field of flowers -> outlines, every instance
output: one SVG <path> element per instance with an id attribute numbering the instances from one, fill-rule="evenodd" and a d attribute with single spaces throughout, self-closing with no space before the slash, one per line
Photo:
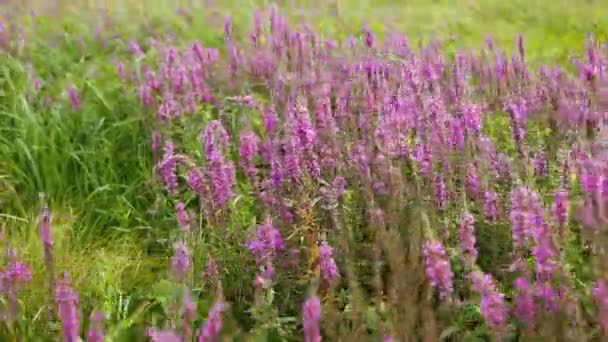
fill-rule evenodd
<path id="1" fill-rule="evenodd" d="M 608 341 L 608 109 L 608 7 L 601 2 L 543 1 L 463 1 L 463 9 L 450 10 L 450 2 L 413 1 L 407 5 L 387 0 L 374 4 L 352 1 L 307 5 L 297 2 L 263 6 L 207 2 L 207 10 L 178 8 L 139 16 L 133 13 L 52 8 L 42 10 L 2 7 L 0 39 L 0 341 L 306 341 Z"/>

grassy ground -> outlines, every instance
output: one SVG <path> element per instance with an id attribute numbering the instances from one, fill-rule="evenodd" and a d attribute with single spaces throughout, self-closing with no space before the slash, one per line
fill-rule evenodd
<path id="1" fill-rule="evenodd" d="M 92 23 L 100 23 L 99 17 L 82 11 L 73 4 L 63 9 L 45 8 L 32 2 L 29 6 L 38 10 L 37 17 L 21 17 L 12 24 L 22 24 L 29 29 L 20 58 L 0 56 L 0 192 L 1 221 L 10 230 L 16 247 L 39 269 L 40 249 L 36 234 L 35 221 L 38 192 L 48 193 L 58 226 L 57 241 L 65 246 L 58 262 L 81 280 L 80 289 L 94 295 L 112 292 L 115 299 L 164 277 L 164 272 L 157 272 L 151 265 L 166 263 L 164 259 L 145 253 L 154 246 L 163 244 L 167 232 L 174 225 L 171 210 L 157 197 L 152 184 L 152 157 L 149 151 L 150 130 L 139 110 L 135 94 L 126 94 L 116 78 L 113 61 L 128 54 L 125 45 L 128 39 L 146 39 L 150 32 L 175 31 L 182 40 L 200 39 L 209 46 L 220 43 L 223 17 L 215 14 L 232 14 L 237 31 L 249 28 L 251 10 L 265 1 L 207 1 L 210 5 L 198 5 L 191 12 L 196 20 L 191 24 L 175 14 L 176 6 L 142 3 L 111 4 L 113 23 L 106 25 L 99 41 Z M 348 32 L 358 31 L 364 22 L 379 33 L 395 30 L 408 33 L 413 43 L 434 36 L 453 39 L 454 48 L 481 46 L 489 32 L 505 44 L 512 44 L 518 33 L 524 34 L 530 60 L 536 63 L 556 62 L 567 63 L 570 57 L 581 53 L 584 47 L 581 43 L 588 32 L 601 39 L 608 38 L 608 1 L 542 0 L 477 0 L 450 1 L 406 0 L 343 0 L 335 3 L 302 1 L 285 1 L 281 4 L 290 16 L 318 25 L 326 34 L 344 38 Z M 66 88 L 71 84 L 82 90 L 85 110 L 77 115 L 71 111 L 68 101 L 53 101 L 49 107 L 39 98 L 66 99 Z M 26 67 L 31 63 L 44 84 L 41 90 L 34 94 L 30 86 L 33 76 Z M 45 290 L 41 285 L 29 291 L 33 302 L 40 300 Z M 153 24 L 165 21 L 161 26 Z"/>

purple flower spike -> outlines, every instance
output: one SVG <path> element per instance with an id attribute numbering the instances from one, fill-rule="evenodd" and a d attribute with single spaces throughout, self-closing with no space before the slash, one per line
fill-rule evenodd
<path id="1" fill-rule="evenodd" d="M 219 341 L 220 332 L 223 326 L 222 314 L 228 309 L 227 305 L 221 301 L 217 301 L 209 311 L 207 320 L 201 328 L 200 333 L 198 337 L 198 342 L 215 342 Z"/>
<path id="2" fill-rule="evenodd" d="M 475 228 L 474 226 L 475 220 L 473 216 L 469 213 L 465 212 L 460 222 L 460 242 L 463 254 L 467 265 L 472 266 L 476 263 L 478 252 L 476 246 Z"/>
<path id="3" fill-rule="evenodd" d="M 431 285 L 439 290 L 440 297 L 443 299 L 447 299 L 453 292 L 453 275 L 448 257 L 444 247 L 440 242 L 427 241 L 423 247 L 423 253 L 425 264 L 425 268 L 427 276 Z"/>
<path id="4" fill-rule="evenodd" d="M 608 330 L 608 288 L 604 281 L 599 281 L 594 284 L 592 291 L 592 295 L 596 305 L 597 310 L 597 314 L 596 319 L 603 330 L 606 331 Z"/>
<path id="5" fill-rule="evenodd" d="M 69 275 L 66 272 L 63 279 L 58 281 L 57 283 L 55 299 L 58 306 L 58 311 L 62 326 L 63 337 L 66 342 L 75 342 L 79 341 L 79 330 L 80 326 L 78 309 L 79 301 L 79 296 L 72 287 Z"/>
<path id="6" fill-rule="evenodd" d="M 308 298 L 303 305 L 302 312 L 303 310 L 303 318 L 304 332 L 305 342 L 320 342 L 321 340 L 320 330 L 321 308 L 321 304 L 320 300 L 317 296 L 313 296 Z"/>
<path id="7" fill-rule="evenodd" d="M 531 287 L 527 279 L 523 277 L 518 277 L 514 283 L 514 287 L 517 292 L 515 299 L 515 314 L 518 319 L 523 323 L 527 325 L 531 330 L 534 326 L 535 312 L 535 308 L 534 299 L 532 293 Z"/>
<path id="8" fill-rule="evenodd" d="M 172 271 L 175 276 L 177 280 L 181 281 L 185 280 L 190 269 L 191 263 L 190 256 L 190 252 L 186 244 L 182 241 L 175 243 L 174 247 L 175 251 L 174 255 L 171 261 Z"/>
<path id="9" fill-rule="evenodd" d="M 71 105 L 73 111 L 78 112 L 80 111 L 82 107 L 82 103 L 80 97 L 80 96 L 77 90 L 74 86 L 70 86 L 68 89 L 68 95 Z"/>
<path id="10" fill-rule="evenodd" d="M 319 249 L 319 254 L 320 270 L 322 278 L 330 285 L 335 284 L 340 278 L 339 270 L 334 260 L 333 255 L 333 248 L 324 242 Z"/>
<path id="11" fill-rule="evenodd" d="M 102 342 L 105 340 L 104 329 L 104 319 L 105 321 L 104 313 L 96 311 L 92 313 L 90 319 L 91 323 L 91 327 L 87 335 L 87 342 Z"/>

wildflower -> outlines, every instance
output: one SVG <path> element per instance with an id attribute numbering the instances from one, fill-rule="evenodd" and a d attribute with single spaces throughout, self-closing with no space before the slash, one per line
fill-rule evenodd
<path id="1" fill-rule="evenodd" d="M 169 193 L 173 195 L 177 195 L 178 191 L 178 184 L 176 172 L 177 164 L 174 157 L 174 145 L 170 140 L 165 142 L 163 158 L 159 163 L 159 166 L 158 166 L 161 177 Z"/>
<path id="2" fill-rule="evenodd" d="M 156 153 L 158 152 L 160 148 L 161 140 L 162 139 L 160 133 L 157 131 L 153 131 L 151 135 L 151 146 L 152 152 Z"/>
<path id="3" fill-rule="evenodd" d="M 284 243 L 280 231 L 273 227 L 270 223 L 266 223 L 257 227 L 257 239 L 251 240 L 247 243 L 247 247 L 249 250 L 256 258 L 259 262 L 273 256 L 284 248 Z"/>
<path id="4" fill-rule="evenodd" d="M 182 323 L 183 339 L 185 341 L 192 341 L 192 330 L 191 326 L 196 318 L 196 304 L 194 303 L 190 294 L 185 294 L 183 301 L 183 306 L 182 313 L 183 319 Z"/>
<path id="5" fill-rule="evenodd" d="M 25 284 L 31 281 L 32 277 L 31 271 L 28 265 L 22 262 L 16 261 L 16 255 L 9 255 L 10 259 L 12 259 L 11 263 L 8 265 L 6 270 L 0 273 L 0 293 L 5 295 L 8 303 L 8 309 L 6 313 L 6 319 L 14 319 L 17 314 L 18 308 L 18 294 Z M 14 254 L 14 251 L 9 253 Z"/>
<path id="6" fill-rule="evenodd" d="M 316 296 L 309 297 L 304 303 L 302 308 L 303 314 L 303 319 L 305 342 L 321 342 L 320 328 L 321 310 L 321 306 L 320 299 Z"/>
<path id="7" fill-rule="evenodd" d="M 592 296 L 595 302 L 597 310 L 596 319 L 603 330 L 608 330 L 608 288 L 603 280 L 601 280 L 594 283 L 593 285 L 592 292 Z"/>
<path id="8" fill-rule="evenodd" d="M 559 226 L 563 226 L 567 222 L 568 216 L 569 205 L 568 200 L 568 191 L 563 189 L 556 191 L 555 196 L 555 207 L 554 211 L 556 222 Z"/>
<path id="9" fill-rule="evenodd" d="M 75 342 L 79 341 L 79 316 L 78 312 L 79 296 L 71 286 L 71 281 L 68 274 L 66 272 L 63 279 L 58 281 L 56 291 L 55 299 L 58 306 L 58 311 L 62 326 L 62 332 L 66 342 Z"/>
<path id="10" fill-rule="evenodd" d="M 340 277 L 339 271 L 333 257 L 334 249 L 325 242 L 319 247 L 319 259 L 321 276 L 328 284 L 333 285 Z"/>
<path id="11" fill-rule="evenodd" d="M 174 249 L 175 251 L 171 261 L 172 271 L 175 276 L 179 281 L 183 281 L 186 277 L 191 265 L 190 256 L 190 252 L 187 246 L 182 240 L 174 244 Z"/>
<path id="12" fill-rule="evenodd" d="M 241 167 L 247 177 L 252 178 L 257 175 L 258 171 L 254 163 L 254 159 L 259 152 L 259 148 L 260 140 L 258 136 L 252 131 L 248 131 L 240 135 L 240 159 Z"/>
<path id="13" fill-rule="evenodd" d="M 438 176 L 435 176 L 434 180 L 435 190 L 435 195 L 437 206 L 440 210 L 445 210 L 447 205 L 448 197 L 448 195 L 446 185 L 442 177 Z"/>
<path id="14" fill-rule="evenodd" d="M 449 261 L 444 246 L 439 242 L 427 241 L 423 247 L 423 253 L 426 273 L 430 283 L 433 287 L 438 289 L 441 298 L 444 299 L 448 298 L 453 292 L 453 275 Z"/>
<path id="15" fill-rule="evenodd" d="M 91 314 L 90 319 L 91 323 L 91 327 L 87 335 L 87 342 L 102 342 L 105 340 L 104 331 L 104 313 L 96 311 Z"/>
<path id="16" fill-rule="evenodd" d="M 177 220 L 180 226 L 184 231 L 188 231 L 190 229 L 191 221 L 189 216 L 188 213 L 185 208 L 185 204 L 182 202 L 178 202 L 175 206 Z"/>
<path id="17" fill-rule="evenodd" d="M 74 86 L 70 86 L 68 89 L 68 95 L 72 108 L 73 111 L 77 112 L 81 110 L 82 104 L 80 97 L 77 90 Z"/>
<path id="18" fill-rule="evenodd" d="M 140 47 L 138 43 L 134 41 L 132 41 L 128 43 L 128 47 L 133 56 L 137 58 L 142 57 L 144 54 Z"/>
<path id="19" fill-rule="evenodd" d="M 531 292 L 530 285 L 527 279 L 523 277 L 518 277 L 514 283 L 514 287 L 517 292 L 515 299 L 515 314 L 518 319 L 532 329 L 534 323 L 535 311 L 534 299 Z"/>
<path id="20" fill-rule="evenodd" d="M 223 326 L 222 313 L 228 309 L 227 305 L 221 301 L 217 301 L 212 307 L 209 311 L 207 319 L 202 327 L 201 327 L 199 336 L 198 337 L 198 342 L 214 342 L 219 341 L 220 332 Z"/>
<path id="21" fill-rule="evenodd" d="M 498 218 L 498 197 L 497 193 L 489 190 L 484 190 L 484 213 L 485 217 L 488 221 L 493 222 Z"/>
<path id="22" fill-rule="evenodd" d="M 170 330 L 163 330 L 151 329 L 147 331 L 147 335 L 151 338 L 152 342 L 183 342 L 182 340 L 174 331 Z"/>
<path id="23" fill-rule="evenodd" d="M 475 226 L 474 228 L 475 219 L 469 212 L 465 212 L 460 222 L 460 242 L 462 251 L 465 259 L 468 266 L 473 266 L 477 260 L 478 252 L 476 247 Z"/>
<path id="24" fill-rule="evenodd" d="M 490 326 L 499 331 L 504 330 L 508 317 L 508 309 L 502 293 L 498 292 L 494 285 L 494 281 L 491 275 L 476 271 L 470 275 L 470 280 L 472 284 L 472 289 L 481 295 L 480 309 L 482 314 Z"/>

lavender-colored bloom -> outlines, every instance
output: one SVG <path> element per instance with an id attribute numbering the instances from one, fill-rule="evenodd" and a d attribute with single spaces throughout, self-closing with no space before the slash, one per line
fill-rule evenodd
<path id="1" fill-rule="evenodd" d="M 320 272 L 322 277 L 328 284 L 332 285 L 339 280 L 340 276 L 338 268 L 334 260 L 333 253 L 334 253 L 333 248 L 325 242 L 319 247 L 319 256 Z"/>
<path id="2" fill-rule="evenodd" d="M 494 285 L 494 281 L 491 275 L 477 271 L 470 274 L 470 280 L 472 284 L 472 289 L 481 295 L 480 309 L 483 316 L 491 327 L 498 331 L 503 331 L 505 327 L 508 317 L 508 309 L 502 293 L 498 292 Z"/>
<path id="3" fill-rule="evenodd" d="M 161 135 L 158 131 L 153 131 L 151 135 L 151 146 L 152 152 L 156 153 L 159 151 L 161 143 L 162 138 Z"/>
<path id="4" fill-rule="evenodd" d="M 72 110 L 77 112 L 81 110 L 82 106 L 82 102 L 81 101 L 80 96 L 77 90 L 74 86 L 70 86 L 68 89 L 68 96 L 71 104 Z"/>
<path id="5" fill-rule="evenodd" d="M 521 322 L 525 324 L 530 328 L 532 328 L 534 324 L 535 314 L 535 307 L 534 300 L 530 286 L 528 280 L 524 277 L 518 277 L 514 283 L 514 287 L 517 292 L 515 299 L 515 315 Z"/>
<path id="6" fill-rule="evenodd" d="M 461 247 L 465 260 L 466 264 L 469 266 L 473 266 L 477 260 L 478 252 L 476 247 L 475 226 L 474 228 L 475 219 L 469 212 L 465 212 L 460 222 L 460 230 L 459 234 Z"/>
<path id="7" fill-rule="evenodd" d="M 240 139 L 239 149 L 240 155 L 240 165 L 247 177 L 252 178 L 256 176 L 258 172 L 258 170 L 254 162 L 254 158 L 258 155 L 259 151 L 260 141 L 259 137 L 252 131 L 248 131 L 241 134 Z"/>
<path id="8" fill-rule="evenodd" d="M 285 246 L 280 231 L 273 227 L 270 223 L 266 223 L 257 227 L 257 232 L 256 239 L 247 242 L 247 247 L 249 250 L 256 258 L 260 262 L 268 258 L 272 258 L 277 253 L 283 250 L 284 246 Z"/>
<path id="9" fill-rule="evenodd" d="M 213 193 L 213 197 L 214 205 L 219 208 L 224 208 L 234 195 L 234 189 L 236 185 L 236 178 L 234 164 L 233 162 L 228 160 L 218 152 L 208 155 L 209 171 L 209 175 L 211 182 Z"/>
<path id="10" fill-rule="evenodd" d="M 178 182 L 176 172 L 177 164 L 174 157 L 174 146 L 172 141 L 168 140 L 165 143 L 163 157 L 158 166 L 159 172 L 164 183 L 169 193 L 173 195 L 177 195 L 178 191 Z"/>
<path id="11" fill-rule="evenodd" d="M 453 292 L 453 275 L 448 257 L 444 247 L 440 242 L 427 241 L 423 247 L 423 253 L 426 273 L 430 283 L 433 287 L 438 289 L 441 298 L 444 299 L 448 298 Z"/>
<path id="12" fill-rule="evenodd" d="M 473 136 L 478 136 L 481 131 L 482 125 L 482 116 L 481 109 L 476 105 L 472 104 L 464 105 L 463 112 L 464 126 L 469 134 Z"/>
<path id="13" fill-rule="evenodd" d="M 484 190 L 484 215 L 488 221 L 493 222 L 498 218 L 498 197 L 497 193 L 489 190 Z"/>
<path id="14" fill-rule="evenodd" d="M 593 283 L 592 294 L 597 309 L 596 318 L 597 321 L 604 331 L 608 330 L 608 287 L 605 282 L 605 281 L 601 280 Z"/>
<path id="15" fill-rule="evenodd" d="M 103 342 L 105 339 L 104 324 L 105 316 L 103 312 L 96 311 L 91 314 L 90 318 L 91 326 L 87 334 L 87 342 Z"/>
<path id="16" fill-rule="evenodd" d="M 435 195 L 437 206 L 440 210 L 445 210 L 447 206 L 448 196 L 447 188 L 445 183 L 442 177 L 438 176 L 437 175 L 434 179 L 435 191 Z"/>
<path id="17" fill-rule="evenodd" d="M 79 330 L 80 326 L 78 309 L 79 301 L 79 296 L 71 286 L 71 281 L 68 274 L 66 272 L 63 279 L 58 281 L 55 293 L 55 300 L 58 306 L 58 311 L 62 326 L 62 333 L 66 342 L 75 342 L 79 341 Z"/>
<path id="18" fill-rule="evenodd" d="M 181 281 L 185 280 L 190 269 L 191 265 L 190 252 L 185 242 L 181 241 L 174 244 L 174 254 L 172 258 L 171 263 L 172 271 L 177 280 Z"/>
<path id="19" fill-rule="evenodd" d="M 44 246 L 53 246 L 53 241 L 51 235 L 51 225 L 52 215 L 49 209 L 46 206 L 40 209 L 39 228 L 40 238 Z"/>
<path id="20" fill-rule="evenodd" d="M 207 319 L 202 327 L 201 327 L 199 336 L 198 337 L 198 342 L 215 342 L 219 341 L 220 332 L 223 326 L 223 322 L 222 317 L 223 312 L 227 310 L 228 306 L 222 301 L 217 301 L 212 307 L 209 311 Z"/>
<path id="21" fill-rule="evenodd" d="M 185 204 L 183 202 L 179 202 L 175 205 L 176 213 L 176 217 L 179 224 L 182 229 L 186 231 L 190 229 L 191 221 L 189 216 L 188 213 L 185 208 Z"/>
<path id="22" fill-rule="evenodd" d="M 192 192 L 199 195 L 203 195 L 204 193 L 204 185 L 200 170 L 193 169 L 188 172 L 188 184 Z"/>
<path id="23" fill-rule="evenodd" d="M 511 206 L 510 215 L 512 235 L 513 243 L 516 248 L 523 248 L 529 235 L 529 230 L 530 230 L 526 221 L 526 209 L 529 190 L 524 187 L 519 187 L 512 190 L 511 195 Z"/>
<path id="24" fill-rule="evenodd" d="M 134 41 L 132 41 L 128 43 L 128 47 L 133 56 L 137 58 L 142 57 L 144 54 L 140 47 L 138 43 Z"/>
<path id="25" fill-rule="evenodd" d="M 467 190 L 473 194 L 476 195 L 478 194 L 480 189 L 479 184 L 479 178 L 477 168 L 474 163 L 469 163 L 467 166 L 467 173 L 466 180 Z"/>
<path id="26" fill-rule="evenodd" d="M 548 171 L 547 161 L 547 157 L 545 153 L 539 153 L 534 159 L 535 174 L 540 177 L 546 175 Z"/>
<path id="27" fill-rule="evenodd" d="M 183 337 L 182 335 L 184 341 L 192 341 L 192 323 L 195 321 L 197 312 L 196 309 L 196 304 L 193 300 L 191 295 L 189 293 L 184 296 L 183 301 L 182 314 L 183 318 L 182 323 L 182 331 Z"/>
<path id="28" fill-rule="evenodd" d="M 320 330 L 321 308 L 321 304 L 320 299 L 316 296 L 310 296 L 304 303 L 302 308 L 303 314 L 303 318 L 304 334 L 305 342 L 320 342 L 321 340 Z"/>
<path id="29" fill-rule="evenodd" d="M 172 330 L 165 330 L 151 329 L 147 331 L 147 336 L 149 336 L 150 337 L 152 342 L 183 342 L 181 337 L 180 337 Z"/>
<path id="30" fill-rule="evenodd" d="M 567 190 L 562 189 L 555 192 L 555 198 L 555 210 L 554 208 L 555 218 L 558 226 L 564 226 L 567 221 L 568 217 L 569 203 L 568 204 L 569 195 Z"/>
<path id="31" fill-rule="evenodd" d="M 332 188 L 335 194 L 336 198 L 341 199 L 344 195 L 346 191 L 347 183 L 347 182 L 345 178 L 341 176 L 337 176 L 332 183 Z"/>
<path id="32" fill-rule="evenodd" d="M 207 156 L 217 152 L 224 151 L 230 148 L 230 138 L 227 132 L 219 120 L 212 120 L 205 129 L 200 136 L 201 141 L 205 149 L 205 152 Z"/>

